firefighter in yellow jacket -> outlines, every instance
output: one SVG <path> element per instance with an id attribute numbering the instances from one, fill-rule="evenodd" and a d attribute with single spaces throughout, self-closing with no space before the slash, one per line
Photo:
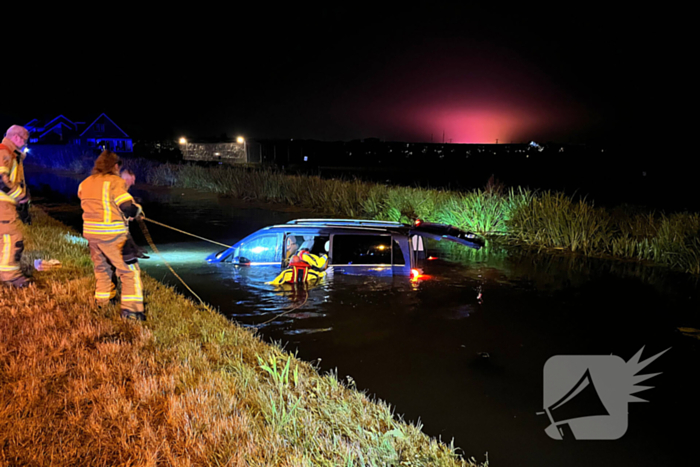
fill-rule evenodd
<path id="1" fill-rule="evenodd" d="M 287 268 L 280 273 L 270 284 L 279 286 L 283 284 L 316 283 L 320 281 L 325 275 L 325 269 L 327 268 L 328 258 L 325 254 L 319 255 L 311 254 L 307 249 L 303 249 L 298 253 L 293 255 Z"/>
<path id="2" fill-rule="evenodd" d="M 20 260 L 24 248 L 23 237 L 20 228 L 20 222 L 31 223 L 29 215 L 29 195 L 26 187 L 22 162 L 26 155 L 19 150 L 25 146 L 29 138 L 29 132 L 23 127 L 14 124 L 7 131 L 5 137 L 0 145 L 0 281 L 18 287 L 23 287 L 28 284 L 28 280 L 22 273 L 20 269 Z"/>
<path id="3" fill-rule="evenodd" d="M 95 300 L 101 306 L 116 296 L 116 288 L 112 279 L 114 274 L 119 277 L 122 285 L 121 296 L 122 317 L 145 321 L 142 286 L 138 261 L 129 261 L 128 265 L 121 254 L 128 236 L 127 218 L 137 218 L 142 215 L 141 206 L 135 203 L 133 198 L 127 191 L 125 181 L 119 176 L 120 158 L 112 151 L 104 151 L 96 160 L 91 176 L 80 184 L 78 193 L 83 211 L 83 235 L 88 241 L 96 279 Z"/>

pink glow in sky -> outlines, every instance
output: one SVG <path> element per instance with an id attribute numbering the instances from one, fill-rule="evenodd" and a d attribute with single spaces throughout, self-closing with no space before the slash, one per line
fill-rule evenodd
<path id="1" fill-rule="evenodd" d="M 344 107 L 356 121 L 358 127 L 379 128 L 382 134 L 372 135 L 388 140 L 405 140 L 441 142 L 444 134 L 445 142 L 464 143 L 527 142 L 534 139 L 556 138 L 559 134 L 567 134 L 584 124 L 586 110 L 537 68 L 513 55 L 507 50 L 470 44 L 440 44 L 431 43 L 429 47 L 410 50 L 385 62 L 381 70 L 363 83 L 360 93 L 352 95 L 352 101 L 344 101 Z"/>
<path id="2" fill-rule="evenodd" d="M 535 115 L 511 110 L 492 108 L 476 108 L 472 107 L 454 108 L 444 106 L 435 108 L 425 107 L 419 107 L 405 112 L 403 117 L 399 117 L 403 127 L 410 134 L 424 134 L 428 132 L 432 135 L 435 142 L 442 142 L 444 131 L 445 142 L 462 143 L 494 143 L 497 139 L 502 143 L 521 140 L 526 135 L 534 133 L 542 122 Z"/>

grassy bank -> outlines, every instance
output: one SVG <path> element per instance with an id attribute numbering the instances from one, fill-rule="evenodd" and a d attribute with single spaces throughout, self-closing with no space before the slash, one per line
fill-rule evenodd
<path id="1" fill-rule="evenodd" d="M 332 215 L 410 222 L 417 217 L 433 222 L 446 223 L 487 236 L 498 236 L 503 240 L 545 249 L 566 250 L 590 256 L 602 256 L 647 261 L 700 275 L 700 216 L 696 213 L 679 213 L 669 214 L 641 211 L 631 207 L 608 209 L 596 207 L 593 202 L 550 191 L 540 192 L 524 189 L 506 189 L 496 186 L 469 192 L 457 192 L 445 190 L 390 186 L 359 181 L 327 180 L 311 176 L 288 175 L 278 171 L 241 169 L 233 167 L 205 167 L 190 165 L 164 164 L 150 168 L 146 174 L 147 180 L 154 184 L 195 188 L 244 199 L 288 203 Z"/>
<path id="2" fill-rule="evenodd" d="M 405 465 L 442 466 L 475 465 L 458 458 L 453 449 L 426 437 L 418 427 L 398 420 L 386 404 L 369 400 L 365 395 L 340 383 L 335 374 L 321 375 L 313 367 L 226 320 L 223 316 L 188 300 L 144 274 L 144 290 L 149 319 L 145 325 L 122 321 L 116 304 L 101 310 L 93 305 L 94 275 L 83 238 L 36 209 L 34 224 L 26 231 L 25 269 L 36 258 L 58 258 L 63 264 L 63 269 L 34 273 L 35 283 L 23 291 L 3 287 L 0 298 L 0 462 L 5 465 L 133 465 L 360 466 Z"/>

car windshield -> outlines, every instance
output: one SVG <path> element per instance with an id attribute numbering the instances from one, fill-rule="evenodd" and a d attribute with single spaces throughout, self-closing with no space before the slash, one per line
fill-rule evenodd
<path id="1" fill-rule="evenodd" d="M 255 264 L 256 263 L 272 263 L 281 261 L 281 250 L 279 247 L 279 235 L 272 234 L 259 236 L 241 244 L 237 254 L 238 258 L 238 262 Z"/>

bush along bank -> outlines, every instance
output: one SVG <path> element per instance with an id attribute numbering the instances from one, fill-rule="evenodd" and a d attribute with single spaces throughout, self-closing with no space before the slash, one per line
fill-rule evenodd
<path id="1" fill-rule="evenodd" d="M 446 223 L 490 237 L 543 249 L 564 250 L 590 256 L 610 257 L 652 262 L 696 275 L 700 274 L 700 216 L 696 213 L 682 213 L 666 214 L 621 207 L 613 209 L 597 207 L 592 202 L 549 191 L 540 192 L 521 188 L 504 189 L 498 185 L 468 192 L 392 186 L 357 181 L 329 180 L 314 176 L 288 175 L 280 171 L 248 169 L 225 166 L 205 167 L 192 165 L 162 164 L 150 168 L 147 173 L 147 180 L 152 184 L 193 188 L 244 199 L 292 204 L 336 216 L 410 222 L 417 218 L 431 222 Z"/>
<path id="2" fill-rule="evenodd" d="M 34 283 L 25 289 L 3 288 L 0 297 L 0 460 L 7 465 L 147 465 L 350 466 L 475 466 L 475 462 L 462 460 L 453 449 L 426 436 L 418 427 L 394 418 L 390 407 L 340 383 L 334 374 L 320 375 L 316 369 L 279 348 L 262 342 L 259 338 L 206 307 L 196 304 L 143 274 L 148 320 L 144 325 L 119 319 L 118 304 L 99 310 L 93 303 L 94 277 L 85 240 L 39 210 L 33 209 L 34 223 L 25 233 L 26 250 L 22 262 L 26 271 L 35 259 L 59 259 L 63 268 L 34 273 Z"/>

